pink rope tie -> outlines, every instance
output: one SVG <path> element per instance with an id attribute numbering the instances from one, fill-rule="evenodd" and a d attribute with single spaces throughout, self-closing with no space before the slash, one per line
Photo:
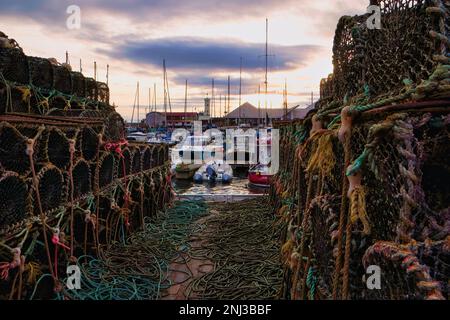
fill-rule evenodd
<path id="1" fill-rule="evenodd" d="M 0 271 L 1 269 L 0 277 L 3 281 L 8 279 L 10 270 L 12 270 L 21 266 L 22 262 L 21 254 L 21 250 L 20 248 L 16 248 L 12 250 L 13 255 L 13 259 L 10 263 L 6 262 L 0 264 Z"/>
<path id="2" fill-rule="evenodd" d="M 56 246 L 59 246 L 65 249 L 66 250 L 70 250 L 70 247 L 69 247 L 62 242 L 61 243 L 59 234 L 60 236 L 59 230 L 56 230 L 53 235 L 52 239 L 52 243 Z"/>

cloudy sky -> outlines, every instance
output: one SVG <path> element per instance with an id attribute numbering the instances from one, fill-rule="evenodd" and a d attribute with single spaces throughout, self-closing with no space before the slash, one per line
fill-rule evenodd
<path id="1" fill-rule="evenodd" d="M 97 60 L 99 81 L 106 81 L 106 65 L 110 64 L 110 79 L 111 101 L 118 105 L 118 110 L 125 118 L 130 119 L 136 88 L 136 82 L 140 81 L 142 109 L 148 102 L 148 91 L 156 84 L 158 109 L 161 110 L 163 101 L 163 81 L 162 60 L 166 59 L 172 104 L 174 110 L 184 109 L 184 84 L 187 79 L 189 83 L 188 101 L 190 110 L 201 111 L 203 98 L 211 94 L 211 82 L 214 77 L 216 86 L 216 114 L 224 110 L 224 101 L 219 109 L 219 96 L 227 94 L 227 77 L 231 76 L 232 109 L 238 106 L 239 76 L 241 56 L 243 64 L 242 100 L 258 105 L 259 99 L 264 106 L 264 95 L 258 96 L 258 86 L 264 87 L 265 19 L 269 18 L 269 87 L 268 106 L 281 107 L 283 86 L 287 80 L 290 104 L 306 105 L 313 90 L 317 97 L 320 79 L 327 76 L 332 70 L 332 44 L 335 27 L 340 16 L 364 13 L 369 0 L 137 0 L 0 0 L 0 30 L 18 41 L 28 55 L 56 58 L 63 63 L 65 59 L 65 51 L 69 51 L 71 65 L 78 71 L 81 58 L 83 71 L 87 76 L 93 76 L 93 62 Z M 66 12 L 69 5 L 78 5 L 81 9 L 81 29 L 69 30 L 65 25 L 69 16 Z"/>

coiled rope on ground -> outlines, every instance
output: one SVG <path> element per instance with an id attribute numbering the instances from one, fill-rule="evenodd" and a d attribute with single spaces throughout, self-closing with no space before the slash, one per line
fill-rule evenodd
<path id="1" fill-rule="evenodd" d="M 186 291 L 186 297 L 193 299 L 219 299 L 230 300 L 237 299 L 242 300 L 275 299 L 281 288 L 283 274 L 280 253 L 280 238 L 282 226 L 276 219 L 270 208 L 268 200 L 255 199 L 231 204 L 209 204 L 211 215 L 201 221 L 204 227 L 203 231 L 192 238 L 198 245 L 194 245 L 190 251 L 190 256 L 195 259 L 213 262 L 215 266 L 214 270 L 195 279 L 190 283 Z"/>

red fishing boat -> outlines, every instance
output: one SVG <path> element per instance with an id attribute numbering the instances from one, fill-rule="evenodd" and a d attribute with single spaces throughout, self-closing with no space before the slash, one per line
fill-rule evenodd
<path id="1" fill-rule="evenodd" d="M 249 170 L 248 179 L 249 181 L 251 186 L 261 187 L 266 188 L 270 186 L 273 175 L 271 174 L 270 173 L 270 169 L 268 165 L 265 165 L 259 164 L 254 166 Z"/>

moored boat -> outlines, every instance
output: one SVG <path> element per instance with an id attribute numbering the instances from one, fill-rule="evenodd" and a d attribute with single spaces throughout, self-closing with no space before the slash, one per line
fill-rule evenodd
<path id="1" fill-rule="evenodd" d="M 202 165 L 192 164 L 187 164 L 181 163 L 176 166 L 175 171 L 175 175 L 176 179 L 181 180 L 191 180 L 194 176 L 196 172 L 201 166 Z"/>
<path id="2" fill-rule="evenodd" d="M 270 168 L 266 165 L 259 164 L 250 168 L 248 176 L 249 183 L 254 186 L 259 187 L 267 188 L 270 187 L 272 178 L 273 176 L 270 172 Z"/>
<path id="3" fill-rule="evenodd" d="M 193 179 L 195 183 L 211 182 L 213 183 L 218 182 L 227 183 L 231 183 L 233 179 L 233 170 L 231 166 L 222 161 L 215 161 L 207 164 L 202 165 L 198 171 L 194 175 Z"/>

